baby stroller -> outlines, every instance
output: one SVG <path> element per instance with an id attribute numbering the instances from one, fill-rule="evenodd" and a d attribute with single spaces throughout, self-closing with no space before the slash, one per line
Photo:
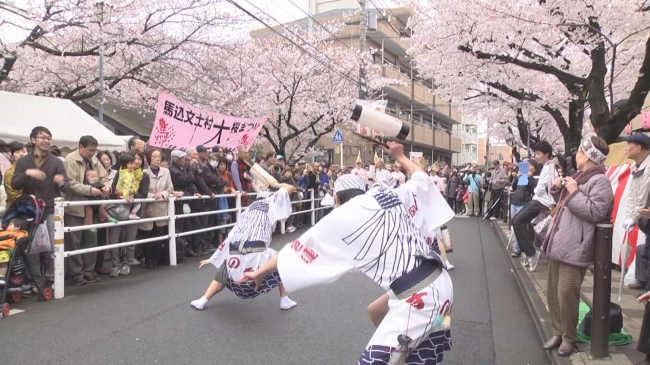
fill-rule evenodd
<path id="1" fill-rule="evenodd" d="M 44 285 L 39 285 L 34 280 L 26 262 L 26 254 L 34 238 L 34 234 L 39 225 L 43 222 L 43 213 L 45 205 L 42 201 L 30 195 L 23 195 L 13 202 L 2 219 L 1 225 L 3 230 L 6 228 L 10 220 L 17 217 L 24 218 L 28 223 L 28 236 L 16 240 L 15 247 L 10 257 L 8 264 L 4 287 L 0 289 L 0 314 L 2 318 L 8 317 L 10 310 L 10 303 L 17 303 L 22 297 L 23 293 L 37 293 L 39 300 L 50 300 L 53 296 L 53 289 Z M 11 236 L 2 236 L 0 240 L 9 239 Z M 41 270 L 43 270 L 43 261 L 41 253 Z"/>

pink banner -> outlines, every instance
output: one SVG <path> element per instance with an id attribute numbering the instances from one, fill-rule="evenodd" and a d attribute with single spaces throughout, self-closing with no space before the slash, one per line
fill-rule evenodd
<path id="1" fill-rule="evenodd" d="M 245 118 L 226 115 L 195 107 L 182 101 L 168 92 L 160 91 L 158 96 L 156 117 L 152 132 L 147 144 L 155 147 L 184 150 L 202 145 L 208 148 L 215 146 L 226 148 L 236 149 L 244 147 L 249 148 L 254 142 L 265 122 L 265 118 Z"/>

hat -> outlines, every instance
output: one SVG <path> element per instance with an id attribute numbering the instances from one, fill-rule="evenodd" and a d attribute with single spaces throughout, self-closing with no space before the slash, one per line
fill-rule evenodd
<path id="1" fill-rule="evenodd" d="M 345 174 L 338 178 L 334 183 L 334 192 L 335 194 L 341 191 L 350 189 L 354 189 L 365 190 L 365 184 L 363 180 L 357 175 Z"/>
<path id="2" fill-rule="evenodd" d="M 284 160 L 284 157 L 281 155 L 277 155 L 276 158 L 276 160 Z"/>
<path id="3" fill-rule="evenodd" d="M 436 172 L 440 171 L 439 162 L 437 161 L 435 161 L 433 165 L 431 167 L 431 171 Z"/>
<path id="4" fill-rule="evenodd" d="M 299 159 L 298 164 L 305 164 L 308 163 L 304 160 L 300 160 Z"/>
<path id="5" fill-rule="evenodd" d="M 650 136 L 649 136 L 644 133 L 636 133 L 624 138 L 624 141 L 638 144 L 639 145 L 646 149 L 650 149 Z"/>
<path id="6" fill-rule="evenodd" d="M 178 150 L 175 150 L 171 152 L 171 161 L 172 163 L 177 161 L 178 159 L 183 158 L 186 156 L 186 153 L 182 151 Z"/>
<path id="7" fill-rule="evenodd" d="M 204 146 L 202 145 L 198 145 L 196 148 L 196 151 L 199 153 L 205 152 L 209 150 Z"/>
<path id="8" fill-rule="evenodd" d="M 19 151 L 25 148 L 26 148 L 25 144 L 19 142 L 15 142 L 11 145 L 10 149 L 12 156 L 14 152 Z"/>

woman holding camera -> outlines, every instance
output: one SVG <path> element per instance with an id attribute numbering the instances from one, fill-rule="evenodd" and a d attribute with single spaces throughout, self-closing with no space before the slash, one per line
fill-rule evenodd
<path id="1" fill-rule="evenodd" d="M 614 200 L 611 184 L 605 173 L 606 169 L 603 163 L 609 151 L 606 141 L 594 135 L 584 138 L 576 155 L 578 173 L 571 177 L 557 178 L 551 192 L 555 194 L 559 193 L 559 199 L 554 211 L 542 247 L 549 257 L 547 288 L 549 309 L 554 336 L 545 343 L 544 349 L 558 348 L 559 356 L 568 356 L 573 353 L 577 339 L 576 328 L 578 320 L 581 285 L 587 269 L 594 261 L 594 240 L 596 225 L 605 219 L 610 213 Z"/>

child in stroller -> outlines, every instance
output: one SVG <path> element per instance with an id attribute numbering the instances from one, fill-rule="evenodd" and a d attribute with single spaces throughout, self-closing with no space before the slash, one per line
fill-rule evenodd
<path id="1" fill-rule="evenodd" d="M 8 265 L 12 252 L 14 251 L 17 240 L 28 236 L 27 227 L 27 220 L 17 217 L 10 220 L 6 230 L 0 231 L 0 285 L 5 285 L 6 283 L 5 277 L 7 272 Z"/>
<path id="2" fill-rule="evenodd" d="M 17 303 L 25 294 L 38 293 L 39 300 L 50 300 L 53 296 L 53 290 L 46 282 L 42 274 L 44 270 L 44 263 L 49 252 L 39 253 L 31 253 L 30 247 L 32 244 L 39 225 L 43 223 L 43 215 L 44 203 L 30 195 L 23 195 L 13 202 L 5 214 L 0 225 L 5 231 L 0 232 L 0 241 L 13 240 L 6 247 L 13 246 L 5 267 L 5 283 L 0 285 L 0 315 L 4 318 L 8 316 L 10 310 L 9 303 Z M 21 232 L 20 229 L 29 233 Z M 50 240 L 51 236 L 46 238 Z"/>

